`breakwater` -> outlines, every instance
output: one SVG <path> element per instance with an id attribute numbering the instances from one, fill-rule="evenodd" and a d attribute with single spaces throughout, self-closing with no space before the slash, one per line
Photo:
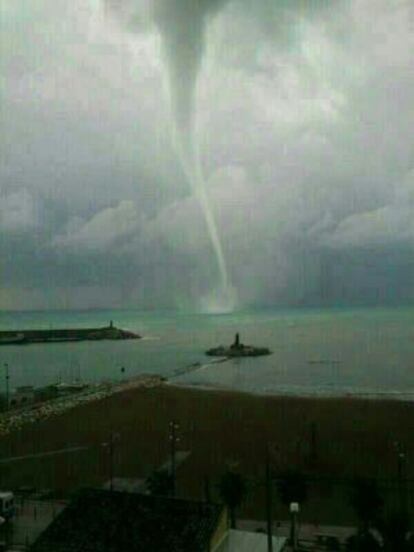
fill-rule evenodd
<path id="1" fill-rule="evenodd" d="M 118 393 L 139 388 L 153 388 L 162 385 L 164 381 L 162 377 L 156 375 L 144 374 L 131 379 L 120 382 L 103 382 L 98 384 L 86 386 L 83 390 L 77 393 L 71 393 L 57 398 L 26 405 L 22 408 L 9 410 L 0 414 L 0 437 L 21 429 L 26 425 L 36 423 L 62 414 L 69 410 L 73 409 L 85 404 L 101 400 Z"/>
<path id="2" fill-rule="evenodd" d="M 112 322 L 108 326 L 97 328 L 52 329 L 40 329 L 0 331 L 0 345 L 14 345 L 36 343 L 48 343 L 82 341 L 91 340 L 91 341 L 102 340 L 116 340 L 139 339 L 139 335 L 132 332 L 115 327 Z"/>

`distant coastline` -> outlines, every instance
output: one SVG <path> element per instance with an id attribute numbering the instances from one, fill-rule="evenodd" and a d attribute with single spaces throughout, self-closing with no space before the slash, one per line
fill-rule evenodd
<path id="1" fill-rule="evenodd" d="M 0 345 L 20 345 L 34 343 L 50 343 L 63 342 L 107 340 L 119 340 L 140 339 L 141 336 L 135 333 L 115 327 L 112 320 L 108 326 L 97 328 L 83 328 L 61 329 L 42 329 L 38 330 L 34 329 L 26 330 L 0 331 Z"/>

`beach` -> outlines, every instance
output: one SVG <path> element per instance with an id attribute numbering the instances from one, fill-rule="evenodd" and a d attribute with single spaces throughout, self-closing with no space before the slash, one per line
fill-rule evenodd
<path id="1" fill-rule="evenodd" d="M 26 426 L 0 438 L 1 459 L 30 456 L 11 463 L 3 462 L 1 473 L 2 488 L 15 488 L 26 486 L 59 490 L 64 493 L 83 486 L 102 485 L 110 472 L 107 444 L 111 435 L 115 436 L 113 469 L 116 477 L 143 478 L 168 459 L 170 448 L 168 437 L 170 420 L 179 424 L 177 449 L 191 452 L 178 470 L 177 488 L 185 496 L 202 497 L 209 485 L 214 496 L 216 480 L 229 464 L 234 465 L 251 481 L 263 481 L 266 445 L 269 445 L 271 464 L 275 474 L 294 467 L 313 475 L 336 478 L 351 478 L 357 475 L 393 480 L 397 477 L 398 458 L 395 441 L 402 443 L 408 459 L 414 455 L 412 436 L 414 428 L 413 406 L 411 402 L 344 398 L 315 398 L 264 396 L 245 393 L 190 388 L 160 383 L 150 386 L 135 386 L 96 400 L 79 404 L 74 408 Z M 258 484 L 245 505 L 245 514 L 254 519 L 260 513 L 263 503 L 263 488 Z M 42 457 L 42 452 L 63 450 L 70 447 L 79 447 L 78 451 Z M 413 463 L 404 464 L 404 478 L 413 478 Z"/>

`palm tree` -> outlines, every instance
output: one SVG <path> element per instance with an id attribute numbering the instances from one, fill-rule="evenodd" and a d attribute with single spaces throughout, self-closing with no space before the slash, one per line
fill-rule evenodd
<path id="1" fill-rule="evenodd" d="M 359 533 L 363 534 L 368 532 L 371 526 L 375 524 L 378 520 L 383 506 L 383 500 L 379 493 L 375 480 L 358 478 L 353 481 L 350 499 L 350 503 L 360 523 Z"/>
<path id="2" fill-rule="evenodd" d="M 172 493 L 173 485 L 173 480 L 172 476 L 168 471 L 164 469 L 165 470 L 157 470 L 152 473 L 146 480 L 145 484 L 148 491 L 151 495 L 167 496 Z"/>
<path id="3" fill-rule="evenodd" d="M 245 498 L 247 493 L 247 484 L 245 478 L 240 474 L 228 468 L 221 477 L 218 485 L 219 489 L 220 498 L 228 508 L 230 517 L 230 525 L 233 530 L 236 526 L 236 510 L 241 504 Z"/>
<path id="4" fill-rule="evenodd" d="M 346 548 L 347 552 L 381 552 L 381 547 L 379 543 L 376 539 L 369 531 L 365 533 L 361 533 L 352 536 L 347 540 L 346 544 Z"/>
<path id="5" fill-rule="evenodd" d="M 377 528 L 383 539 L 383 550 L 387 552 L 412 552 L 414 549 L 414 544 L 412 539 L 410 536 L 410 522 L 408 516 L 403 512 L 396 511 L 390 514 L 378 522 Z"/>
<path id="6" fill-rule="evenodd" d="M 277 484 L 278 491 L 282 502 L 284 505 L 289 506 L 292 502 L 296 502 L 300 504 L 306 501 L 307 497 L 308 489 L 305 476 L 301 472 L 294 470 L 289 470 L 284 472 L 279 476 Z"/>

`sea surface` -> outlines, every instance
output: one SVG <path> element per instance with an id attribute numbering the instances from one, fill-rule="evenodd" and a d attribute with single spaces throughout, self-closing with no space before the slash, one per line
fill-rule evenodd
<path id="1" fill-rule="evenodd" d="M 61 381 L 70 382 L 78 380 L 89 382 L 127 379 L 142 373 L 160 374 L 179 384 L 223 388 L 262 393 L 335 396 L 353 395 L 414 398 L 414 308 L 362 309 L 326 309 L 260 310 L 219 315 L 178 313 L 173 312 L 103 311 L 0 312 L 0 330 L 107 326 L 111 319 L 117 327 L 134 331 L 143 336 L 141 340 L 37 344 L 0 346 L 0 393 L 5 389 L 5 362 L 9 367 L 11 389 L 23 385 L 41 386 Z M 203 353 L 210 347 L 231 343 L 236 332 L 240 333 L 241 341 L 246 344 L 269 347 L 274 353 L 267 357 L 213 362 Z"/>

